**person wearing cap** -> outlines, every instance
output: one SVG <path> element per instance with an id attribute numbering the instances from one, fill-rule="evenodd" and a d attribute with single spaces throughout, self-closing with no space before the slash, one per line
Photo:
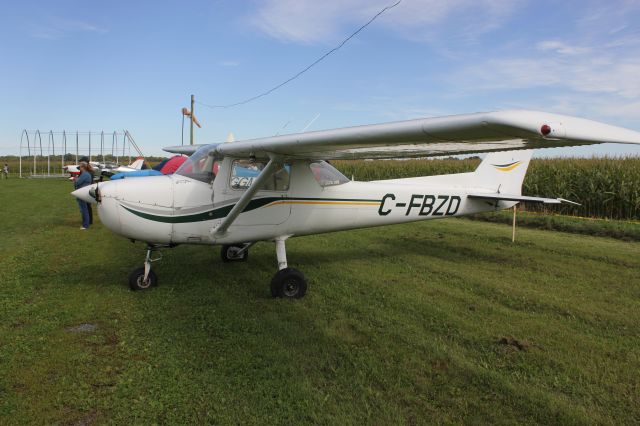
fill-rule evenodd
<path id="1" fill-rule="evenodd" d="M 86 162 L 82 162 L 79 164 L 80 174 L 74 182 L 75 190 L 89 185 L 92 183 L 92 177 L 88 169 L 88 165 Z M 81 230 L 85 230 L 89 228 L 90 224 L 90 219 L 88 207 L 88 203 L 79 199 L 77 199 L 81 214 L 82 222 Z"/>

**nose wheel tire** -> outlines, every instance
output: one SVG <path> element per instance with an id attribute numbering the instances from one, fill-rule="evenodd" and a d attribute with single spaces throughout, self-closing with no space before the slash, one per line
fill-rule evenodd
<path id="1" fill-rule="evenodd" d="M 303 273 L 296 269 L 292 268 L 285 268 L 278 271 L 274 276 L 271 282 L 271 293 L 273 297 L 280 298 L 300 299 L 305 295 L 307 288 L 307 281 Z"/>
<path id="2" fill-rule="evenodd" d="M 129 283 L 131 290 L 136 291 L 145 290 L 158 285 L 157 275 L 151 270 L 148 275 L 146 280 L 144 279 L 145 271 L 145 267 L 141 267 L 134 270 L 131 274 L 129 278 Z"/>
<path id="3" fill-rule="evenodd" d="M 244 246 L 238 245 L 223 245 L 221 249 L 221 257 L 222 261 L 226 263 L 230 262 L 247 261 L 249 252 L 247 248 L 243 251 Z"/>

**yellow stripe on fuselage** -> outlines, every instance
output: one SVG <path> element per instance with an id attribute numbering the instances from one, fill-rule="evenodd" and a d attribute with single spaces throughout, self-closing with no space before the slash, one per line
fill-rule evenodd
<path id="1" fill-rule="evenodd" d="M 269 204 L 264 207 L 268 207 L 276 205 L 296 204 L 313 205 L 343 205 L 366 206 L 378 206 L 381 204 L 378 202 L 358 202 L 336 201 L 277 201 Z"/>

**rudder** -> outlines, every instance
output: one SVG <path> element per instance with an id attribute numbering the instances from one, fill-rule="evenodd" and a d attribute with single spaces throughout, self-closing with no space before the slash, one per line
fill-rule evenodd
<path id="1" fill-rule="evenodd" d="M 474 173 L 474 184 L 479 187 L 493 190 L 500 193 L 504 193 L 520 195 L 522 190 L 522 184 L 528 168 L 534 150 L 520 150 L 518 151 L 512 151 L 489 153 L 483 160 Z"/>

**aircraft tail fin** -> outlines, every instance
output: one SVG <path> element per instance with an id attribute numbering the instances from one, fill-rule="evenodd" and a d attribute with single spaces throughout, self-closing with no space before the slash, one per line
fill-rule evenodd
<path id="1" fill-rule="evenodd" d="M 501 193 L 519 195 L 522 193 L 522 184 L 534 150 L 520 150 L 518 151 L 497 152 L 487 154 L 484 159 L 475 171 L 473 180 L 474 186 L 495 190 L 497 193 Z"/>
<path id="2" fill-rule="evenodd" d="M 140 170 L 143 168 L 144 162 L 144 157 L 139 157 L 128 166 L 134 169 Z"/>

